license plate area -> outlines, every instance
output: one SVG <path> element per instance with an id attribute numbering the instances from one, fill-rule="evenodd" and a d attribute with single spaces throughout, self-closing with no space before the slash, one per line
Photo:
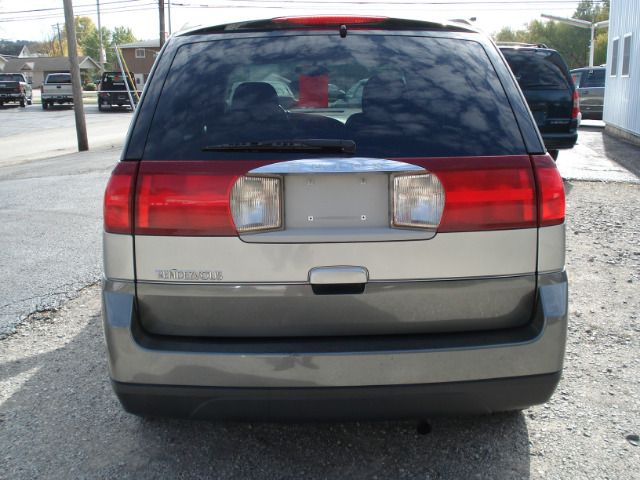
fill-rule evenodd
<path id="1" fill-rule="evenodd" d="M 285 229 L 319 229 L 385 227 L 389 225 L 389 177 L 387 173 L 324 174 L 292 175 L 285 176 L 284 190 L 285 194 L 284 211 Z"/>

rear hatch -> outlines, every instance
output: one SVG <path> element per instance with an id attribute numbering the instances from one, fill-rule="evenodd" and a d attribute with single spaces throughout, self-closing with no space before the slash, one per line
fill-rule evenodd
<path id="1" fill-rule="evenodd" d="M 547 157 L 529 157 L 502 84 L 482 44 L 439 33 L 386 36 L 360 28 L 343 37 L 333 30 L 284 31 L 279 35 L 191 35 L 170 53 L 168 74 L 151 79 L 125 158 L 116 171 L 132 195 L 121 217 L 127 220 L 129 208 L 134 211 L 135 261 L 138 311 L 143 328 L 155 334 L 209 337 L 281 337 L 408 334 L 515 327 L 528 321 L 535 303 L 539 191 L 535 183 L 543 171 L 556 169 Z M 360 102 L 329 101 L 329 84 L 345 91 L 362 80 L 366 83 Z M 296 98 L 285 111 L 270 83 L 285 83 Z M 205 98 L 192 95 L 205 80 L 209 89 Z M 199 69 L 181 68 L 191 59 Z M 146 141 L 134 144 L 141 130 Z"/>
<path id="2" fill-rule="evenodd" d="M 134 92 L 135 88 L 132 82 L 126 76 L 119 72 L 105 72 L 102 77 L 99 90 L 103 97 L 107 93 L 113 103 L 121 103 L 123 102 L 130 103 L 127 88 L 127 83 L 130 92 Z M 132 79 L 134 74 L 130 72 L 131 77 Z"/>

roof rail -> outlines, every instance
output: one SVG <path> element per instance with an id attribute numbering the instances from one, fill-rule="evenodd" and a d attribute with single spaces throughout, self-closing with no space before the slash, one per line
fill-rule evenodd
<path id="1" fill-rule="evenodd" d="M 540 48 L 545 48 L 545 49 L 549 48 L 548 46 L 542 43 L 534 44 L 519 42 L 505 42 L 499 41 L 495 43 L 499 46 L 510 46 L 519 47 Z"/>

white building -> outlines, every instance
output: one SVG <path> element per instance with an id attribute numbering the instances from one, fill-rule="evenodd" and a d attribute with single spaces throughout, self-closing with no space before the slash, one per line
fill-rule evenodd
<path id="1" fill-rule="evenodd" d="M 603 119 L 606 123 L 606 130 L 610 133 L 640 144 L 640 0 L 612 0 L 610 8 L 610 20 L 608 38 L 607 71 L 604 105 Z"/>

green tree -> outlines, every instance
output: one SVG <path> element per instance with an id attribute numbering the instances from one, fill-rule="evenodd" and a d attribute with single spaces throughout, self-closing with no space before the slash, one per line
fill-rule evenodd
<path id="1" fill-rule="evenodd" d="M 533 20 L 522 30 L 514 31 L 508 28 L 504 28 L 493 37 L 497 42 L 514 42 L 534 44 L 543 44 L 558 51 L 566 61 L 570 69 L 580 67 L 588 64 L 590 43 L 590 30 L 562 23 L 551 21 L 544 23 L 538 20 Z M 573 15 L 574 18 L 591 22 L 598 22 L 609 18 L 609 1 L 595 3 L 591 0 L 582 0 Z M 598 65 L 606 61 L 607 28 L 597 29 L 595 44 L 594 64 Z"/>

